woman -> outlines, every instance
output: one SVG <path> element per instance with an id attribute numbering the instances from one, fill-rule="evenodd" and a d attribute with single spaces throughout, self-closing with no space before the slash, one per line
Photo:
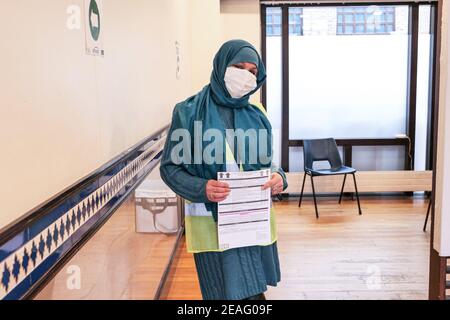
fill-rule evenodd
<path id="1" fill-rule="evenodd" d="M 217 203 L 226 199 L 230 191 L 228 184 L 216 181 L 217 172 L 237 170 L 240 164 L 241 170 L 249 171 L 272 167 L 272 175 L 270 181 L 264 185 L 263 189 L 271 188 L 273 195 L 278 194 L 287 187 L 286 178 L 282 170 L 271 166 L 272 148 L 271 126 L 262 108 L 249 104 L 249 96 L 258 90 L 266 79 L 265 68 L 255 48 L 244 40 L 233 40 L 224 43 L 214 58 L 213 69 L 209 85 L 205 86 L 199 93 L 176 105 L 173 116 L 161 163 L 161 176 L 171 189 L 186 200 L 185 228 L 188 251 L 193 252 L 203 299 L 210 300 L 265 299 L 264 293 L 267 289 L 267 285 L 276 286 L 280 279 L 280 270 L 277 250 L 275 221 L 273 210 L 271 214 L 271 231 L 272 241 L 266 245 L 219 250 L 217 240 Z M 184 151 L 182 156 L 174 151 L 179 140 L 171 138 L 182 128 L 191 136 L 200 135 L 195 126 L 201 123 L 201 134 L 210 129 L 219 130 L 224 138 L 224 146 L 215 150 L 214 159 L 224 160 L 213 163 L 204 160 L 200 163 L 192 163 L 195 143 L 191 143 L 188 152 Z M 267 140 L 260 137 L 257 145 L 266 144 L 265 148 L 256 148 L 249 142 L 241 145 L 227 135 L 229 129 L 256 130 L 264 130 L 268 133 Z M 257 161 L 250 161 L 249 149 L 258 150 Z M 200 145 L 204 147 L 211 141 L 201 141 Z M 269 150 L 265 155 L 260 154 L 262 149 Z M 264 157 L 270 161 L 261 161 Z"/>

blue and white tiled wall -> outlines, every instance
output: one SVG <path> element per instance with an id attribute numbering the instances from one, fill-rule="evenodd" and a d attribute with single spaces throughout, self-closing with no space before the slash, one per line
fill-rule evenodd
<path id="1" fill-rule="evenodd" d="M 109 171 L 71 195 L 42 218 L 32 224 L 4 244 L 0 246 L 0 299 L 20 299 L 40 280 L 42 276 L 60 260 L 62 256 L 75 246 L 93 226 L 106 218 L 117 203 L 122 200 L 127 191 L 133 187 L 139 179 L 148 174 L 158 161 L 166 138 L 162 136 L 157 140 L 151 141 L 139 150 L 135 150 L 136 156 L 128 161 L 114 165 Z"/>

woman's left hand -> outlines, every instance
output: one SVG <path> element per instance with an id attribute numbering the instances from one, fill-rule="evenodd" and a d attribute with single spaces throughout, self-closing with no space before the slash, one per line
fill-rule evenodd
<path id="1" fill-rule="evenodd" d="M 274 195 L 281 193 L 283 190 L 283 180 L 282 176 L 278 173 L 273 173 L 270 180 L 261 188 L 264 190 L 271 188 L 271 192 L 273 196 Z"/>

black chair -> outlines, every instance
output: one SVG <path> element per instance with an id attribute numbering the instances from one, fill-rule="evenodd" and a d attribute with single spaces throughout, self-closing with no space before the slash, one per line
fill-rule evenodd
<path id="1" fill-rule="evenodd" d="M 355 174 L 356 170 L 353 168 L 342 165 L 342 162 L 335 140 L 332 138 L 325 139 L 303 140 L 304 166 L 304 175 L 300 198 L 299 201 L 299 207 L 301 206 L 302 200 L 306 177 L 306 175 L 310 175 L 313 194 L 316 216 L 317 219 L 319 217 L 314 182 L 314 177 L 336 175 L 344 175 L 344 178 L 339 199 L 339 205 L 341 202 L 342 198 L 347 175 L 352 174 L 353 178 L 359 213 L 360 216 L 362 214 L 356 180 Z M 317 170 L 313 169 L 313 164 L 317 161 L 329 161 L 331 168 L 329 169 L 321 169 Z"/>

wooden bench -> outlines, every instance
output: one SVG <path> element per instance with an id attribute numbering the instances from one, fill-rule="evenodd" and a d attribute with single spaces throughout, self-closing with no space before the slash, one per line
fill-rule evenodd
<path id="1" fill-rule="evenodd" d="M 432 191 L 432 171 L 361 171 L 356 173 L 357 184 L 359 192 L 403 192 Z M 324 193 L 339 193 L 341 189 L 344 176 L 323 176 L 314 178 L 315 189 L 317 194 Z M 295 173 L 286 173 L 289 186 L 284 192 L 286 193 L 299 194 L 301 190 L 301 186 L 304 172 L 297 172 Z M 352 177 L 348 177 L 345 185 L 344 192 L 354 192 L 354 186 Z M 311 184 L 309 177 L 305 184 L 305 193 L 312 193 Z"/>

